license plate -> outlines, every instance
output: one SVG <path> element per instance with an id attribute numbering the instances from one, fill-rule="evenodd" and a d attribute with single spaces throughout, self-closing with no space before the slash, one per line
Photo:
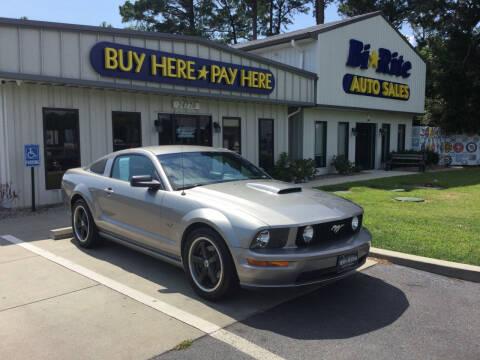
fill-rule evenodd
<path id="1" fill-rule="evenodd" d="M 341 270 L 357 264 L 358 260 L 358 255 L 356 254 L 343 254 L 345 255 L 341 255 L 338 257 L 337 266 L 340 271 Z"/>

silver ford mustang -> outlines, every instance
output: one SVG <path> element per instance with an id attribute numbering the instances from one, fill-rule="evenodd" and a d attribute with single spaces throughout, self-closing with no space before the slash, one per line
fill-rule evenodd
<path id="1" fill-rule="evenodd" d="M 112 240 L 184 268 L 188 280 L 199 295 L 210 300 L 220 299 L 238 284 L 245 287 L 288 287 L 312 284 L 339 279 L 351 273 L 364 263 L 369 251 L 371 236 L 368 230 L 362 227 L 363 209 L 352 202 L 330 194 L 274 180 L 262 170 L 235 153 L 224 149 L 194 146 L 157 146 L 118 151 L 103 157 L 87 167 L 68 170 L 63 177 L 62 186 L 67 208 L 71 211 L 74 236 L 82 247 L 93 247 L 101 237 Z"/>

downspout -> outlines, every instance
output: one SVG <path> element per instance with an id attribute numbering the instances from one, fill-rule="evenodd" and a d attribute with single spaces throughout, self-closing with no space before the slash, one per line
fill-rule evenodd
<path id="1" fill-rule="evenodd" d="M 300 56 L 299 61 L 299 67 L 300 69 L 304 69 L 304 52 L 296 43 L 294 39 L 293 40 L 292 38 L 291 43 L 292 48 L 298 52 Z"/>
<path id="2" fill-rule="evenodd" d="M 287 120 L 290 120 L 290 118 L 296 115 L 301 112 L 302 108 L 303 107 L 298 107 L 297 110 L 296 110 L 293 112 L 292 113 L 288 113 L 287 118 Z"/>

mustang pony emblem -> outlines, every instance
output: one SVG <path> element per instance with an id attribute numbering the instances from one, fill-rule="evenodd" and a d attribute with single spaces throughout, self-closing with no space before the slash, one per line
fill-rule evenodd
<path id="1" fill-rule="evenodd" d="M 341 230 L 344 225 L 345 224 L 336 224 L 338 225 L 333 225 L 330 230 L 334 232 L 336 234 Z"/>

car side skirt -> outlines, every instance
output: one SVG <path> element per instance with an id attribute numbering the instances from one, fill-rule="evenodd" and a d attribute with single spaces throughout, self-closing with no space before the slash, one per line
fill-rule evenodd
<path id="1" fill-rule="evenodd" d="M 115 242 L 121 245 L 123 245 L 135 250 L 139 251 L 145 254 L 166 262 L 181 268 L 183 268 L 183 266 L 181 258 L 170 254 L 166 254 L 155 249 L 150 248 L 131 241 L 117 236 L 111 233 L 106 232 L 102 231 L 99 231 L 99 235 L 107 239 Z"/>

